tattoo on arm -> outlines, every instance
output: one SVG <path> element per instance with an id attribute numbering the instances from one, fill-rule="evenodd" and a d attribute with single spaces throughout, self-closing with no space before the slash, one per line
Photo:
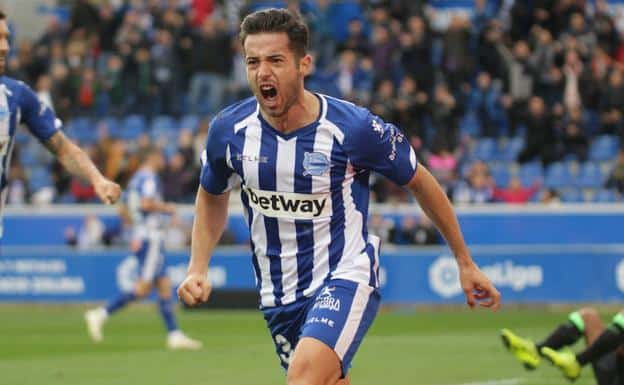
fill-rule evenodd
<path id="1" fill-rule="evenodd" d="M 69 173 L 92 183 L 95 179 L 101 175 L 99 171 L 93 163 L 89 156 L 73 142 L 65 136 L 63 132 L 57 131 L 45 144 L 46 148 L 53 154 L 54 154 Z"/>

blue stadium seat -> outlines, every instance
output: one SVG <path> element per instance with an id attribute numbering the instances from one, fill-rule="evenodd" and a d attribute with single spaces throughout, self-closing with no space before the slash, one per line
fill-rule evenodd
<path id="1" fill-rule="evenodd" d="M 121 126 L 118 120 L 114 117 L 108 116 L 110 117 L 105 117 L 99 120 L 97 124 L 97 130 L 99 131 L 101 127 L 105 126 L 107 130 L 110 137 L 117 138 L 121 138 Z M 97 137 L 97 132 L 96 135 Z"/>
<path id="2" fill-rule="evenodd" d="M 561 192 L 561 201 L 565 203 L 579 203 L 584 202 L 584 197 L 582 192 L 578 189 L 567 189 Z"/>
<path id="3" fill-rule="evenodd" d="M 497 159 L 497 148 L 496 141 L 491 138 L 481 138 L 477 143 L 473 151 L 473 158 L 487 162 L 492 161 Z"/>
<path id="4" fill-rule="evenodd" d="M 532 162 L 521 165 L 519 169 L 517 175 L 521 182 L 522 186 L 529 186 L 533 184 L 540 179 L 543 179 L 543 169 L 541 163 L 537 162 Z"/>
<path id="5" fill-rule="evenodd" d="M 181 118 L 179 123 L 179 127 L 182 129 L 186 128 L 191 130 L 194 134 L 195 133 L 197 132 L 200 120 L 200 116 L 189 114 L 191 115 L 186 115 Z"/>
<path id="6" fill-rule="evenodd" d="M 166 115 L 159 115 L 154 118 L 151 124 L 151 130 L 165 130 L 163 129 L 174 131 L 178 131 L 178 124 L 174 118 L 170 116 Z"/>
<path id="7" fill-rule="evenodd" d="M 121 124 L 121 128 L 120 137 L 125 140 L 133 140 L 140 136 L 145 130 L 146 126 L 145 118 L 140 115 L 130 115 L 123 119 Z"/>
<path id="8" fill-rule="evenodd" d="M 547 168 L 545 176 L 545 186 L 552 188 L 560 188 L 572 186 L 574 182 L 574 177 L 570 171 L 570 169 L 565 163 L 557 162 L 552 164 Z"/>
<path id="9" fill-rule="evenodd" d="M 584 162 L 581 166 L 578 176 L 576 180 L 576 186 L 584 188 L 601 188 L 604 182 L 605 176 L 602 170 L 599 165 L 593 162 Z"/>
<path id="10" fill-rule="evenodd" d="M 603 135 L 595 138 L 591 144 L 589 154 L 589 159 L 593 161 L 607 161 L 613 159 L 617 154 L 619 146 L 619 142 L 616 137 L 607 135 Z"/>
<path id="11" fill-rule="evenodd" d="M 29 187 L 31 191 L 35 191 L 39 190 L 44 187 L 50 186 L 53 184 L 52 179 L 48 170 L 44 167 L 35 167 L 30 170 L 28 179 Z"/>
<path id="12" fill-rule="evenodd" d="M 37 157 L 36 152 L 32 150 L 32 146 L 24 146 L 20 147 L 19 156 L 19 160 L 21 165 L 27 168 L 36 166 L 39 163 Z"/>
<path id="13" fill-rule="evenodd" d="M 498 164 L 493 164 L 489 165 L 491 175 L 495 182 L 498 187 L 503 187 L 508 185 L 510 181 L 511 177 L 511 173 L 509 167 L 504 164 L 496 163 Z"/>
<path id="14" fill-rule="evenodd" d="M 524 146 L 524 139 L 521 137 L 514 137 L 509 139 L 504 147 L 501 152 L 501 160 L 510 162 L 516 160 L 518 155 Z"/>
<path id="15" fill-rule="evenodd" d="M 462 135 L 468 135 L 474 137 L 478 136 L 481 130 L 480 124 L 475 114 L 470 112 L 463 116 L 460 122 L 460 131 Z"/>
<path id="16" fill-rule="evenodd" d="M 598 203 L 612 203 L 618 201 L 618 195 L 614 190 L 600 189 L 602 190 L 597 191 L 595 195 L 593 197 L 593 202 Z"/>

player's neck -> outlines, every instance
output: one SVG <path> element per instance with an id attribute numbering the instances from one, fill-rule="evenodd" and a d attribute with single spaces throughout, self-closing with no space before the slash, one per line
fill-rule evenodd
<path id="1" fill-rule="evenodd" d="M 273 117 L 261 110 L 261 113 L 264 119 L 275 129 L 284 134 L 288 134 L 300 128 L 307 126 L 317 120 L 321 108 L 319 99 L 311 91 L 303 90 L 301 95 L 293 105 L 289 107 L 288 111 L 280 117 Z"/>

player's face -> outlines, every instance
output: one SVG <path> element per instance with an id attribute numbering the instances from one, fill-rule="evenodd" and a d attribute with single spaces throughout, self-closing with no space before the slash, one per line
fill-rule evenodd
<path id="1" fill-rule="evenodd" d="M 6 20 L 0 20 L 0 74 L 4 74 L 6 66 L 6 61 L 10 46 L 9 45 L 9 40 L 10 34 Z"/>
<path id="2" fill-rule="evenodd" d="M 282 117 L 296 101 L 298 96 L 302 93 L 303 85 L 303 79 L 309 67 L 310 59 L 309 55 L 299 59 L 290 48 L 288 35 L 284 33 L 261 33 L 247 36 L 244 43 L 244 48 L 246 64 L 246 72 L 249 85 L 264 112 L 273 117 Z"/>

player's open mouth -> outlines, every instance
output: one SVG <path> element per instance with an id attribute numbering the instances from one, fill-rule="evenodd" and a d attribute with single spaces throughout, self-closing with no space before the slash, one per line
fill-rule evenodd
<path id="1" fill-rule="evenodd" d="M 261 85 L 260 87 L 260 91 L 264 100 L 272 104 L 277 101 L 277 90 L 274 86 L 270 85 Z"/>

